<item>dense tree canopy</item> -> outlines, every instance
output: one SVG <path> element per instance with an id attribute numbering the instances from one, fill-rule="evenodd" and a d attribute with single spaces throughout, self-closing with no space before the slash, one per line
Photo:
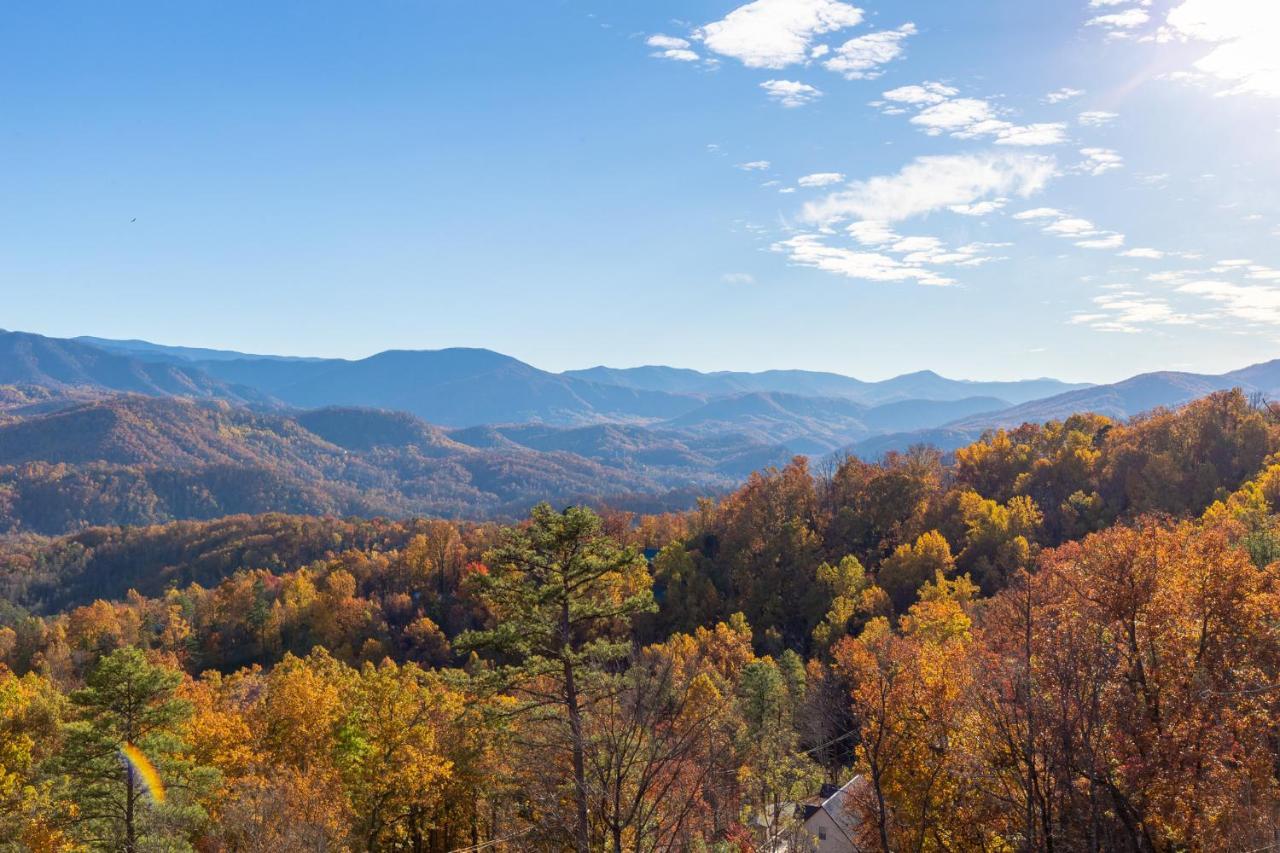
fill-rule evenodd
<path id="1" fill-rule="evenodd" d="M 849 803 L 864 850 L 1264 850 L 1280 830 L 1280 429 L 1271 411 L 1230 392 L 1120 425 L 1092 416 L 991 434 L 948 460 L 926 450 L 813 470 L 805 460 L 754 475 L 739 491 L 687 514 L 645 517 L 542 506 L 515 527 L 260 516 L 5 542 L 6 605 L 0 613 L 0 848 L 44 850 L 174 850 L 763 849 L 782 838 L 800 846 L 794 804 L 860 773 Z M 141 782 L 125 748 L 137 748 L 164 783 L 163 800 Z"/>

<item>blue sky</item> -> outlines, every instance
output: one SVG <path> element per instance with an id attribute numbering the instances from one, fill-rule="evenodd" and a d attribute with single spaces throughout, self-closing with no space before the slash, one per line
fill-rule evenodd
<path id="1" fill-rule="evenodd" d="M 91 334 L 265 352 L 358 357 L 386 348 L 491 347 L 547 368 L 663 363 L 705 369 L 821 368 L 872 379 L 927 367 L 957 378 L 1057 377 L 1102 382 L 1149 369 L 1224 370 L 1280 356 L 1280 5 L 1264 0 L 962 0 L 880 3 L 798 0 L 736 2 L 202 2 L 15 4 L 0 19 L 0 326 L 57 335 Z"/>

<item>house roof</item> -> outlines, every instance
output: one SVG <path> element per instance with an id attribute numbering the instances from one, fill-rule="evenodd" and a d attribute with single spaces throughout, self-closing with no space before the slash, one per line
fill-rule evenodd
<path id="1" fill-rule="evenodd" d="M 851 808 L 853 795 L 860 789 L 865 786 L 865 780 L 861 775 L 857 775 L 821 802 L 819 807 L 829 815 L 832 820 L 852 842 L 857 830 L 860 820 L 856 812 Z M 805 818 L 812 817 L 808 813 Z"/>

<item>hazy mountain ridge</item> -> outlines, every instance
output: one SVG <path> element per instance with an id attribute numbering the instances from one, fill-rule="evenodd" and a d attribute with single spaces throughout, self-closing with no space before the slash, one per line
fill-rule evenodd
<path id="1" fill-rule="evenodd" d="M 451 348 L 436 350 L 389 350 L 358 360 L 274 356 L 84 337 L 75 340 L 126 353 L 142 360 L 182 361 L 223 379 L 253 387 L 298 406 L 335 405 L 377 405 L 384 408 L 403 408 L 434 422 L 446 423 L 448 419 L 413 410 L 402 398 L 399 403 L 373 397 L 390 393 L 412 396 L 412 389 L 379 387 L 391 372 L 398 382 L 404 382 L 406 370 L 421 389 L 485 377 L 500 377 L 505 369 L 520 378 L 551 382 L 553 377 L 579 397 L 572 403 L 594 405 L 600 401 L 600 386 L 642 392 L 646 401 L 657 406 L 662 397 L 647 397 L 652 394 L 701 399 L 755 393 L 782 393 L 803 396 L 844 398 L 871 405 L 915 399 L 949 401 L 988 396 L 1016 404 L 1089 386 L 1046 378 L 1010 381 L 951 380 L 931 371 L 920 371 L 878 381 L 866 381 L 832 372 L 792 370 L 706 372 L 658 365 L 630 368 L 597 367 L 553 373 L 539 369 L 511 357 L 481 348 Z M 365 395 L 357 399 L 323 398 L 326 383 L 329 395 Z M 373 387 L 347 388 L 358 377 Z M 612 392 L 606 404 L 629 399 Z M 638 412 L 639 417 L 670 417 L 675 415 Z M 690 403 L 664 401 L 674 407 Z"/>
<path id="2" fill-rule="evenodd" d="M 1069 383 L 1047 378 L 1011 381 L 976 381 L 947 379 L 932 371 L 921 371 L 872 382 L 832 373 L 800 370 L 774 370 L 755 373 L 728 371 L 704 373 L 692 370 L 658 366 L 619 369 L 600 366 L 583 370 L 566 370 L 565 375 L 646 390 L 715 395 L 750 393 L 785 393 L 805 396 L 840 397 L 871 405 L 916 399 L 936 401 L 954 401 L 975 397 L 992 397 L 1012 404 L 1089 387 L 1082 383 Z"/>
<path id="3" fill-rule="evenodd" d="M 1121 420 L 1158 408 L 1176 408 L 1213 392 L 1237 388 L 1270 400 L 1280 399 L 1280 358 L 1217 375 L 1170 371 L 1161 371 L 1142 374 L 1114 383 L 1089 387 L 999 410 L 962 417 L 933 428 L 910 430 L 873 436 L 853 443 L 843 450 L 872 458 L 888 450 L 899 450 L 914 444 L 931 444 L 943 450 L 952 450 L 975 440 L 988 430 L 1063 419 L 1077 413 L 1090 412 Z"/>
<path id="4" fill-rule="evenodd" d="M 1257 393 L 1272 399 L 1280 397 L 1280 358 L 1218 375 L 1165 371 L 1142 374 L 1112 384 L 1095 386 L 1030 402 L 989 415 L 956 420 L 946 426 L 961 429 L 982 429 L 1000 426 L 1017 426 L 1024 422 L 1040 422 L 1063 418 L 1078 412 L 1089 411 L 1115 418 L 1126 418 L 1157 407 L 1175 407 L 1215 391 L 1239 387 L 1249 393 Z"/>
<path id="5" fill-rule="evenodd" d="M 196 367 L 142 360 L 78 342 L 19 332 L 0 332 L 0 386 L 35 387 L 81 395 L 88 391 L 138 393 L 153 396 L 178 396 L 209 399 L 221 399 L 244 404 L 264 404 L 270 402 L 260 391 L 221 380 Z"/>
<path id="6" fill-rule="evenodd" d="M 873 383 L 833 373 L 791 370 L 706 373 L 662 366 L 619 369 L 600 367 L 554 374 L 488 349 L 460 348 L 429 351 L 386 351 L 361 360 L 291 358 L 93 338 L 62 340 L 21 333 L 0 333 L 0 387 L 0 422 L 123 393 L 226 401 L 265 412 L 324 409 L 326 413 L 291 415 L 349 451 L 368 452 L 379 443 L 412 443 L 418 456 L 450 457 L 464 451 L 570 453 L 605 464 L 738 472 L 748 459 L 774 459 L 791 452 L 819 455 L 850 450 L 871 456 L 923 441 L 951 450 L 988 429 L 1058 419 L 1086 410 L 1122 419 L 1158 406 L 1176 406 L 1209 392 L 1237 386 L 1265 395 L 1280 396 L 1280 362 L 1267 362 L 1219 375 L 1169 372 L 1149 373 L 1107 385 L 1079 386 L 1048 379 L 1001 382 L 956 381 L 925 370 Z M 397 422 L 356 412 L 373 409 L 402 412 L 412 420 Z M 727 452 L 707 453 L 709 439 L 725 437 Z"/>
<path id="7" fill-rule="evenodd" d="M 227 400 L 265 410 L 336 408 L 370 408 L 405 412 L 445 429 L 500 424 L 543 424 L 564 427 L 627 423 L 704 437 L 718 433 L 745 436 L 750 442 L 769 446 L 787 444 L 793 452 L 822 453 L 880 432 L 931 427 L 956 417 L 1003 407 L 1004 398 L 953 398 L 958 391 L 1010 385 L 1025 390 L 1020 383 L 958 383 L 930 374 L 912 374 L 882 383 L 868 383 L 835 374 L 800 371 L 707 374 L 664 367 L 617 371 L 603 368 L 554 374 L 490 350 L 459 348 L 431 351 L 386 351 L 362 360 L 298 359 L 93 338 L 68 341 L 11 333 L 0 336 L 13 350 L 40 350 L 57 369 L 36 369 L 13 357 L 8 380 L 65 394 L 67 404 L 117 392 Z M 900 399 L 909 386 L 939 399 Z M 54 395 L 41 404 L 45 410 L 57 407 Z M 858 393 L 873 402 L 855 400 Z M 109 370 L 90 368 L 107 363 Z"/>

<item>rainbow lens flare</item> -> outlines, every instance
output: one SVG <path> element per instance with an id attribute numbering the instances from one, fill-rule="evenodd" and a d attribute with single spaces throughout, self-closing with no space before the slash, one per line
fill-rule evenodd
<path id="1" fill-rule="evenodd" d="M 142 751 L 132 744 L 126 743 L 120 749 L 123 758 L 142 782 L 151 796 L 154 802 L 162 804 L 165 800 L 165 789 L 162 781 L 155 767 Z"/>

